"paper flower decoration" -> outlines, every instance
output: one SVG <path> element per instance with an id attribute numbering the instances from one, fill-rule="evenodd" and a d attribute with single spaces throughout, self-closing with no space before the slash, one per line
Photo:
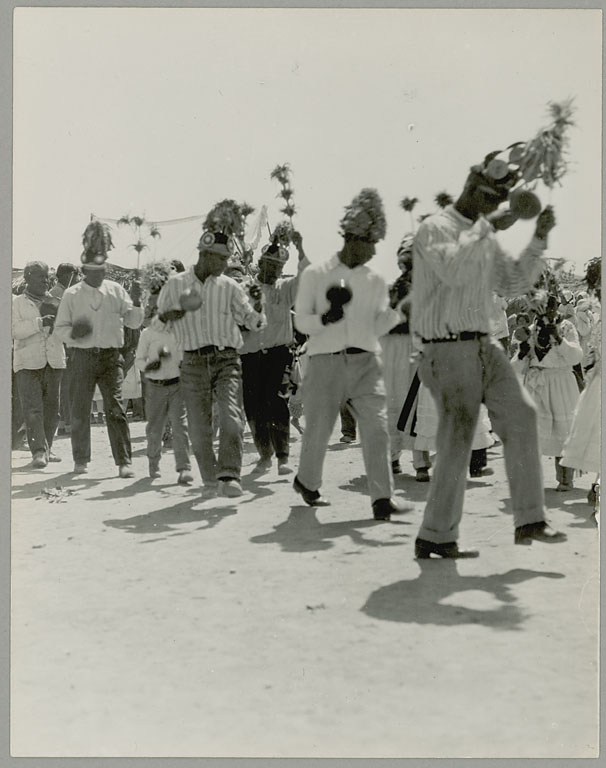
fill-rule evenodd
<path id="1" fill-rule="evenodd" d="M 552 188 L 565 174 L 568 168 L 566 154 L 568 139 L 566 135 L 568 128 L 574 125 L 572 98 L 559 103 L 549 101 L 548 110 L 551 120 L 550 124 L 538 132 L 534 138 L 524 145 L 523 150 L 518 147 L 519 163 L 521 176 L 527 183 L 540 178 L 547 187 Z"/>
<path id="2" fill-rule="evenodd" d="M 296 213 L 296 209 L 292 200 L 294 193 L 291 184 L 292 173 L 289 164 L 277 165 L 270 174 L 270 178 L 278 181 L 282 187 L 279 195 L 285 202 L 285 206 L 279 210 L 284 214 L 291 220 Z"/>
<path id="3" fill-rule="evenodd" d="M 371 188 L 364 188 L 345 209 L 345 213 L 340 222 L 341 235 L 349 234 L 375 243 L 384 238 L 386 233 L 386 220 L 381 199 L 377 191 Z"/>
<path id="4" fill-rule="evenodd" d="M 156 261 L 145 264 L 141 270 L 140 274 L 141 286 L 144 291 L 150 294 L 157 294 L 168 279 L 173 273 L 171 265 L 169 261 Z"/>
<path id="5" fill-rule="evenodd" d="M 210 232 L 220 232 L 226 235 L 230 235 L 236 238 L 241 239 L 244 235 L 245 217 L 243 213 L 243 207 L 232 199 L 226 199 L 216 204 L 209 212 L 203 224 L 203 230 Z"/>
<path id="6" fill-rule="evenodd" d="M 92 258 L 95 255 L 100 255 L 107 256 L 107 252 L 114 247 L 112 240 L 110 226 L 97 220 L 94 220 L 87 225 L 82 237 L 82 241 L 84 248 L 84 252 Z"/>

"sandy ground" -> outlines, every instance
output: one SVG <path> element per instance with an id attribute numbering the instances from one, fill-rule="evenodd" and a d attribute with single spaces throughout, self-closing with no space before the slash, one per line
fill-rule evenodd
<path id="1" fill-rule="evenodd" d="M 583 474 L 570 494 L 556 494 L 552 459 L 543 460 L 551 522 L 568 533 L 566 544 L 515 546 L 501 448 L 489 450 L 491 476 L 469 481 L 461 542 L 481 549 L 479 560 L 416 562 L 413 546 L 428 486 L 416 483 L 406 453 L 396 493 L 417 502 L 415 511 L 386 524 L 371 520 L 359 444 L 342 446 L 335 431 L 326 459 L 324 489 L 334 505 L 316 510 L 306 507 L 277 469 L 254 481 L 249 474 L 256 457 L 248 437 L 243 468 L 244 496 L 239 500 L 203 497 L 197 480 L 189 489 L 177 485 L 172 454 L 164 454 L 161 479 L 148 479 L 143 423 L 132 423 L 135 479 L 119 480 L 112 461 L 105 426 L 93 426 L 93 461 L 87 476 L 73 476 L 69 438 L 58 438 L 54 449 L 64 461 L 34 472 L 26 452 L 13 452 L 11 679 L 11 752 L 12 756 L 401 757 L 594 757 L 598 747 L 598 533 L 585 498 L 593 478 Z M 300 447 L 298 437 L 291 442 L 295 467 Z"/>

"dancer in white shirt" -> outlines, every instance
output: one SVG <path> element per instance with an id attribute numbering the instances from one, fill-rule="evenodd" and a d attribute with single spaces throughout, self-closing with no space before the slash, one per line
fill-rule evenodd
<path id="1" fill-rule="evenodd" d="M 308 267 L 301 276 L 295 307 L 295 325 L 299 331 L 308 335 L 307 349 L 309 364 L 303 383 L 303 399 L 306 422 L 298 471 L 293 486 L 309 506 L 321 506 L 330 503 L 319 494 L 326 448 L 342 404 L 348 400 L 358 423 L 374 519 L 389 521 L 391 514 L 410 510 L 413 506 L 391 499 L 393 490 L 384 382 L 381 371 L 379 338 L 404 319 L 402 313 L 389 306 L 387 286 L 383 278 L 366 265 L 375 253 L 375 243 L 384 237 L 386 225 L 381 199 L 375 190 L 365 188 L 346 209 L 340 226 L 344 241 L 342 250 L 326 262 Z"/>

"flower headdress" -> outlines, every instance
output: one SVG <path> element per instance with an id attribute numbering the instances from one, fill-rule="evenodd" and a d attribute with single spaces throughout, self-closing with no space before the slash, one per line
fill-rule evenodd
<path id="1" fill-rule="evenodd" d="M 140 271 L 141 286 L 143 291 L 151 295 L 158 294 L 165 283 L 174 272 L 170 262 L 166 261 L 147 262 Z"/>
<path id="2" fill-rule="evenodd" d="M 82 239 L 84 250 L 81 256 L 81 261 L 83 265 L 91 267 L 101 267 L 107 259 L 107 253 L 114 247 L 112 240 L 110 226 L 97 220 L 93 220 L 87 226 L 83 234 Z"/>
<path id="3" fill-rule="evenodd" d="M 386 220 L 381 199 L 377 191 L 371 188 L 364 188 L 345 209 L 345 213 L 340 222 L 340 231 L 343 236 L 349 235 L 359 239 L 374 243 L 384 238 L 386 233 Z"/>

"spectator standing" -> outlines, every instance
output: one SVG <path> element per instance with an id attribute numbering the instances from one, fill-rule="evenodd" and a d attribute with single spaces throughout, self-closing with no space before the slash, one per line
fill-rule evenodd
<path id="1" fill-rule="evenodd" d="M 22 294 L 12 297 L 13 368 L 22 412 L 26 427 L 27 440 L 35 468 L 44 468 L 49 460 L 60 461 L 50 452 L 59 419 L 59 397 L 61 380 L 66 361 L 64 348 L 59 335 L 54 332 L 56 307 L 48 294 L 49 266 L 39 260 L 26 264 L 24 271 L 25 288 Z"/>

